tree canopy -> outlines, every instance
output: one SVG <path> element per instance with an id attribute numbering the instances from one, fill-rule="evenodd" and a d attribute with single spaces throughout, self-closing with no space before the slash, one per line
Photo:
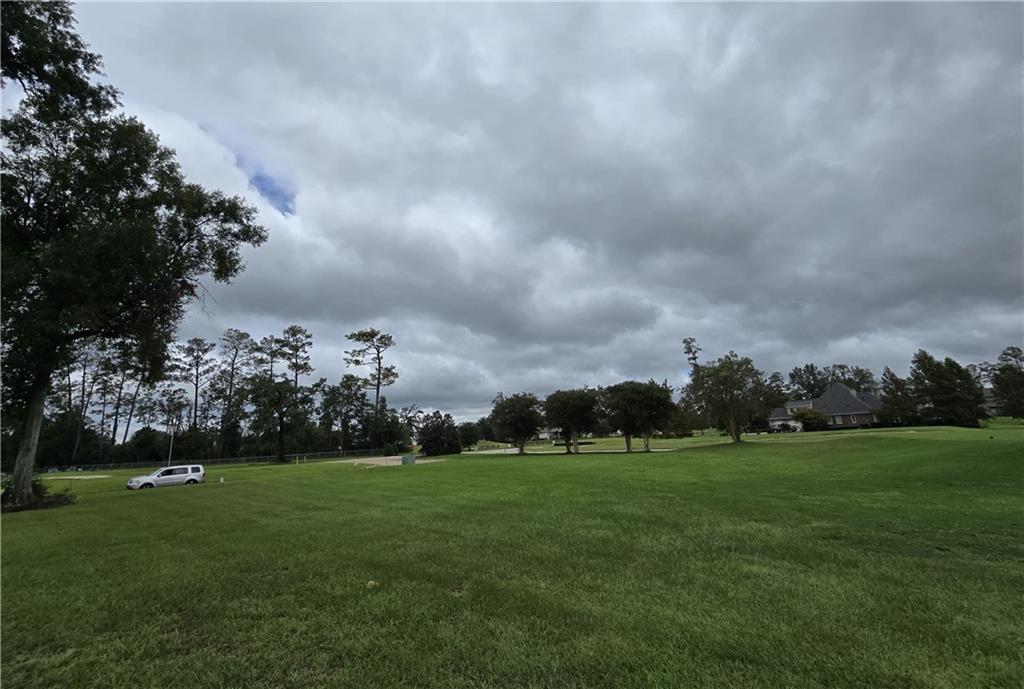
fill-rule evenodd
<path id="1" fill-rule="evenodd" d="M 559 390 L 548 395 L 543 406 L 546 425 L 552 429 L 559 429 L 566 445 L 566 451 L 579 452 L 579 435 L 590 431 L 595 427 L 598 417 L 598 394 L 596 390 L 585 389 Z"/>
<path id="2" fill-rule="evenodd" d="M 623 434 L 627 452 L 632 452 L 632 438 L 636 436 L 642 437 L 645 451 L 650 451 L 650 438 L 653 433 L 663 429 L 671 419 L 676 410 L 672 397 L 672 389 L 666 385 L 651 380 L 647 382 L 627 381 L 604 388 L 601 398 L 603 408 L 612 427 Z"/>
<path id="3" fill-rule="evenodd" d="M 524 454 L 526 442 L 536 435 L 544 421 L 541 411 L 541 404 L 537 397 L 531 393 L 519 393 L 508 396 L 499 393 L 494 400 L 490 418 L 496 432 L 500 439 L 512 441 L 516 446 L 520 454 Z"/>
<path id="4" fill-rule="evenodd" d="M 725 430 L 734 442 L 740 442 L 742 433 L 752 417 L 763 407 L 765 398 L 765 379 L 761 371 L 757 369 L 751 359 L 730 351 L 727 355 L 708 363 L 702 364 L 693 359 L 690 381 L 686 387 L 685 395 L 699 411 L 715 425 Z"/>
<path id="5" fill-rule="evenodd" d="M 3 119 L 2 186 L 0 205 L 3 252 L 0 279 L 3 303 L 6 417 L 13 411 L 23 424 L 13 487 L 16 501 L 32 501 L 31 477 L 50 374 L 72 360 L 77 343 L 92 337 L 117 342 L 138 361 L 150 380 L 161 376 L 167 350 L 187 303 L 205 290 L 199 279 L 206 275 L 217 281 L 228 281 L 242 270 L 241 246 L 262 244 L 267 231 L 256 222 L 256 210 L 241 200 L 186 181 L 173 155 L 139 119 L 111 113 L 110 90 L 99 87 L 91 95 L 81 93 L 100 65 L 71 29 L 72 20 L 66 6 L 12 3 L 4 5 L 3 51 L 15 61 L 4 65 L 4 77 L 24 83 L 29 93 L 14 113 Z M 84 101 L 96 107 L 71 107 Z"/>

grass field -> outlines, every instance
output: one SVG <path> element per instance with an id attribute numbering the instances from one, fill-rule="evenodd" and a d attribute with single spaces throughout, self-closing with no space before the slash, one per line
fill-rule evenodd
<path id="1" fill-rule="evenodd" d="M 1006 425 L 980 430 L 932 429 L 784 435 L 751 440 L 739 447 L 698 442 L 674 452 L 573 457 L 477 455 L 429 465 L 370 469 L 341 464 L 211 468 L 205 486 L 125 492 L 123 471 L 108 479 L 72 482 L 79 502 L 63 509 L 3 515 L 2 554 L 2 687 L 268 687 L 892 687 L 1020 687 L 1024 681 L 1024 427 Z"/>

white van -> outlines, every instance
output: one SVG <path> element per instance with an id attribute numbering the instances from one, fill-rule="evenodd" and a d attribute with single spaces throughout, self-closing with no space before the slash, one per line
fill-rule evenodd
<path id="1" fill-rule="evenodd" d="M 201 465 L 176 465 L 157 469 L 151 474 L 130 478 L 125 487 L 130 490 L 179 485 L 194 485 L 205 481 L 205 468 Z"/>

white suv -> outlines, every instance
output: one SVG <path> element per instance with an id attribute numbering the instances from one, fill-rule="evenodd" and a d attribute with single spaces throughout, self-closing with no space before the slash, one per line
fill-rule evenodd
<path id="1" fill-rule="evenodd" d="M 177 465 L 158 469 L 147 475 L 130 478 L 125 487 L 130 490 L 177 485 L 194 485 L 205 481 L 205 468 L 201 465 Z"/>

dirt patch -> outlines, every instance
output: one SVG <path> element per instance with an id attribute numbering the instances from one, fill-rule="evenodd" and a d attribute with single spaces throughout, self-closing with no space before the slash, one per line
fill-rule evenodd
<path id="1" fill-rule="evenodd" d="M 44 476 L 41 478 L 48 480 L 86 480 L 112 478 L 110 475 L 99 475 L 77 476 L 57 475 L 52 476 Z"/>
<path id="2" fill-rule="evenodd" d="M 368 466 L 400 466 L 402 463 L 402 456 L 391 456 L 387 457 L 374 457 L 334 460 L 325 463 L 341 463 L 356 464 Z M 414 464 L 424 464 L 445 461 L 444 459 L 435 459 L 417 458 Z"/>

